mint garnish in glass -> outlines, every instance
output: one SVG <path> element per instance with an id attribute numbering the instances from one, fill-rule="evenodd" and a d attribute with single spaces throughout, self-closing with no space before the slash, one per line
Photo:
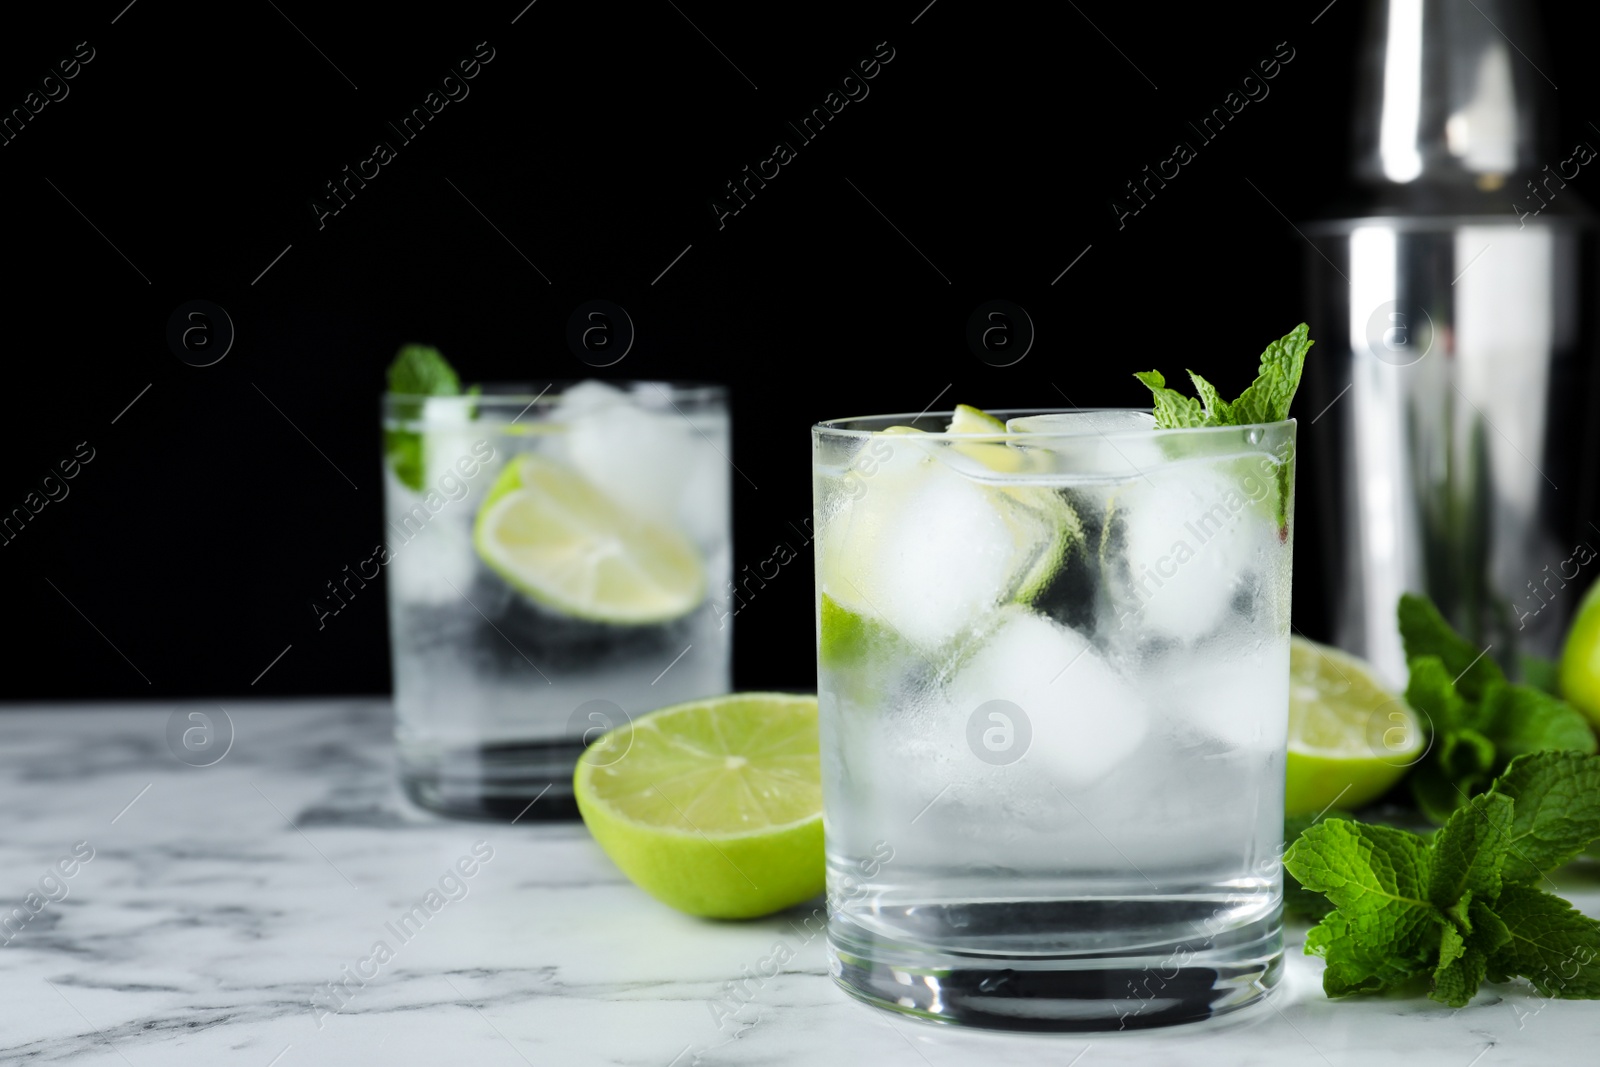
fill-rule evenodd
<path id="1" fill-rule="evenodd" d="M 1308 325 L 1303 323 L 1272 344 L 1261 354 L 1257 379 L 1232 403 L 1223 400 L 1210 382 L 1191 370 L 1187 371 L 1198 395 L 1196 400 L 1166 386 L 1166 378 L 1158 371 L 1135 372 L 1135 377 L 1150 389 L 1154 398 L 1154 415 L 1158 429 L 1242 426 L 1285 421 L 1302 376 L 1306 354 L 1314 343 L 1308 336 Z M 1284 462 L 1279 465 L 1277 512 L 1280 540 L 1287 538 L 1288 464 Z"/>
<path id="2" fill-rule="evenodd" d="M 410 344 L 401 347 L 387 371 L 389 393 L 419 398 L 395 405 L 394 412 L 407 421 L 420 419 L 423 412 L 423 398 L 431 396 L 456 396 L 462 394 L 458 375 L 436 348 L 418 344 Z M 400 481 L 419 493 L 424 487 L 423 435 L 411 430 L 385 429 L 385 454 Z"/>

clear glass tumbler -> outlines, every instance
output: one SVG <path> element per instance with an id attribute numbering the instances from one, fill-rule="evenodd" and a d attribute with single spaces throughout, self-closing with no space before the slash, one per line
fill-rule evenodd
<path id="1" fill-rule="evenodd" d="M 1207 1018 L 1257 1001 L 1278 981 L 1281 967 L 1281 861 L 1288 704 L 1295 423 L 1157 431 L 1149 412 L 1005 412 L 1007 433 L 944 435 L 945 415 L 848 418 L 813 427 L 820 720 L 833 975 L 852 995 L 884 1007 L 952 1023 L 1016 1029 L 1125 1029 Z"/>
<path id="2" fill-rule="evenodd" d="M 491 385 L 471 396 L 425 397 L 384 396 L 386 538 L 381 561 L 387 570 L 397 744 L 402 787 L 418 805 L 449 815 L 503 819 L 575 816 L 570 784 L 576 757 L 605 730 L 656 707 L 729 690 L 731 613 L 724 599 L 731 571 L 729 425 L 724 390 L 718 386 L 585 382 L 535 387 Z"/>

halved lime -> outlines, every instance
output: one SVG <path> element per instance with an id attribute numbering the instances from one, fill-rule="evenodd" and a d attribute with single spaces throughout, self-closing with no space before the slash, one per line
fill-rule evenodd
<path id="1" fill-rule="evenodd" d="M 1289 726 L 1285 815 L 1315 814 L 1336 803 L 1343 809 L 1354 809 L 1382 795 L 1397 782 L 1424 752 L 1425 735 L 1416 713 L 1404 701 L 1387 690 L 1364 660 L 1302 638 L 1291 636 Z"/>
<path id="2" fill-rule="evenodd" d="M 1596 727 L 1600 727 L 1600 583 L 1596 583 L 1581 602 L 1565 641 L 1559 664 L 1559 685 L 1562 696 L 1585 714 Z"/>
<path id="3" fill-rule="evenodd" d="M 473 541 L 480 558 L 516 589 L 544 606 L 566 615 L 598 622 L 633 625 L 669 621 L 691 612 L 703 601 L 706 579 L 697 550 L 679 532 L 638 518 L 607 497 L 567 465 L 535 453 L 516 456 L 501 472 L 480 507 L 474 524 Z"/>
<path id="4" fill-rule="evenodd" d="M 578 761 L 573 787 L 581 814 L 597 842 L 632 881 L 664 903 L 690 914 L 719 918 L 746 918 L 769 914 L 819 894 L 824 887 L 824 853 L 816 697 L 776 693 L 739 693 L 681 704 L 652 712 L 603 736 Z"/>

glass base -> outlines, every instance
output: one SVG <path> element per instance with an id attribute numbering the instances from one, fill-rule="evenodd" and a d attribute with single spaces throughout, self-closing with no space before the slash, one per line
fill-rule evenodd
<path id="1" fill-rule="evenodd" d="M 1260 1001 L 1280 982 L 1283 964 L 1281 915 L 1275 910 L 1270 916 L 1217 932 L 1204 932 L 1186 923 L 1193 933 L 1114 955 L 1106 951 L 1044 954 L 1053 939 L 1048 928 L 1039 928 L 1038 950 L 1004 953 L 943 950 L 892 939 L 837 915 L 830 920 L 829 949 L 831 973 L 845 991 L 869 1004 L 932 1021 L 989 1029 L 1097 1032 L 1150 1028 L 1216 1018 Z M 1048 913 L 1071 930 L 1080 910 L 1104 911 L 1104 903 L 1057 902 L 1031 905 L 1037 917 Z M 981 927 L 984 911 L 1017 919 L 1017 904 L 975 903 L 961 907 Z"/>
<path id="2" fill-rule="evenodd" d="M 401 753 L 400 774 L 402 788 L 413 804 L 447 817 L 509 822 L 565 820 L 580 818 L 571 786 L 575 765 L 585 746 L 579 742 L 554 741 L 494 744 L 456 748 L 421 759 Z"/>

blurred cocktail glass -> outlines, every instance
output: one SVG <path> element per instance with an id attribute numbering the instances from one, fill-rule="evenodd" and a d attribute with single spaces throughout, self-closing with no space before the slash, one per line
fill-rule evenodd
<path id="1" fill-rule="evenodd" d="M 489 385 L 473 396 L 384 396 L 386 553 L 397 742 L 402 786 L 416 804 L 446 814 L 504 819 L 572 816 L 571 779 L 576 756 L 602 733 L 645 711 L 682 700 L 726 692 L 729 686 L 731 614 L 716 605 L 731 575 L 729 425 L 724 391 L 718 386 L 588 382 L 541 387 Z"/>

